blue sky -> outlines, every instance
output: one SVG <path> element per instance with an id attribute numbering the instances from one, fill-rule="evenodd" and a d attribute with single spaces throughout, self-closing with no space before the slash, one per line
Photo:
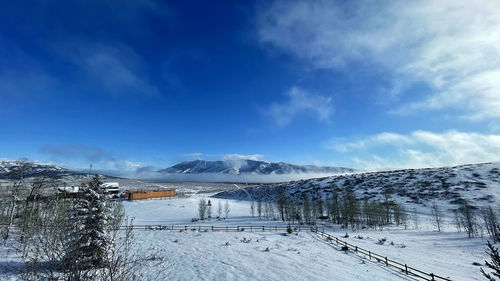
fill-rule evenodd
<path id="1" fill-rule="evenodd" d="M 130 171 L 146 167 L 166 167 L 183 160 L 206 159 L 248 158 L 304 164 L 334 165 L 365 169 L 409 167 L 429 167 L 500 160 L 500 4 L 496 1 L 381 1 L 278 1 L 148 1 L 11 1 L 1 4 L 0 19 L 0 158 L 11 159 L 26 157 L 32 160 L 59 164 L 71 168 L 84 168 L 91 162 L 97 169 Z"/>

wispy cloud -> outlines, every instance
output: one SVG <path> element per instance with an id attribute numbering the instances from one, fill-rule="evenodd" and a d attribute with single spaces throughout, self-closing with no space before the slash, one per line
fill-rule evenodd
<path id="1" fill-rule="evenodd" d="M 244 155 L 240 154 L 226 154 L 222 156 L 221 160 L 253 160 L 258 161 L 262 160 L 264 156 L 261 154 Z"/>
<path id="2" fill-rule="evenodd" d="M 500 135 L 490 134 L 484 134 L 469 132 L 449 131 L 442 133 L 437 133 L 426 131 L 415 131 L 409 134 L 383 133 L 351 141 L 343 142 L 337 139 L 331 140 L 327 145 L 328 148 L 336 151 L 350 157 L 359 167 L 366 168 L 406 168 L 433 167 L 473 163 L 500 161 Z"/>
<path id="3" fill-rule="evenodd" d="M 78 144 L 71 144 L 69 145 L 47 145 L 40 148 L 40 152 L 48 156 L 52 161 L 65 166 L 72 166 L 76 168 L 83 165 L 93 164 L 96 169 L 110 171 L 115 170 L 116 174 L 120 171 L 128 172 L 140 169 L 146 166 L 144 163 L 120 158 L 111 152 L 95 146 L 90 146 Z"/>
<path id="4" fill-rule="evenodd" d="M 116 95 L 129 94 L 140 94 L 152 96 L 157 96 L 160 92 L 156 85 L 149 78 L 149 71 L 148 67 L 140 55 L 139 55 L 130 47 L 120 42 L 101 42 L 89 40 L 83 40 L 79 38 L 66 38 L 66 40 L 57 43 L 52 49 L 55 55 L 70 65 L 82 75 L 81 79 L 88 80 L 91 85 L 95 85 L 108 93 Z"/>
<path id="5" fill-rule="evenodd" d="M 201 157 L 205 155 L 204 153 L 189 153 L 181 155 L 184 157 L 197 157 L 197 158 Z"/>
<path id="6" fill-rule="evenodd" d="M 298 87 L 292 87 L 286 94 L 287 99 L 280 103 L 274 103 L 265 111 L 274 121 L 277 125 L 283 127 L 289 124 L 300 115 L 312 115 L 320 121 L 328 121 L 333 113 L 334 111 L 332 99 L 331 97 L 316 95 Z"/>
<path id="7" fill-rule="evenodd" d="M 500 28 L 500 6 L 496 0 L 468 1 L 456 1 L 452 0 L 436 1 L 431 0 L 406 2 L 396 1 L 312 1 L 284 1 L 278 0 L 260 10 L 257 20 L 258 38 L 262 43 L 293 55 L 313 67 L 349 71 L 352 63 L 361 64 L 366 63 L 378 65 L 384 72 L 388 69 L 396 88 L 404 89 L 405 85 L 417 82 L 425 82 L 433 91 L 428 95 L 417 97 L 416 101 L 397 108 L 391 112 L 401 114 L 408 114 L 416 111 L 454 109 L 462 111 L 461 116 L 473 119 L 500 118 L 500 37 L 497 32 Z"/>
<path id="8" fill-rule="evenodd" d="M 40 153 L 46 154 L 50 157 L 55 160 L 81 160 L 90 162 L 115 161 L 115 157 L 109 152 L 102 149 L 98 147 L 82 145 L 75 144 L 73 145 L 47 145 L 40 148 Z"/>

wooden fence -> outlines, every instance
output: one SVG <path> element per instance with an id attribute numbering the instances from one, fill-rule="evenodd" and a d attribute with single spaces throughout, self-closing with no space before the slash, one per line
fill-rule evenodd
<path id="1" fill-rule="evenodd" d="M 401 263 L 390 259 L 386 256 L 378 254 L 349 243 L 327 233 L 320 231 L 316 228 L 315 233 L 326 239 L 331 242 L 335 241 L 336 245 L 343 247 L 346 249 L 351 250 L 357 254 L 362 254 L 366 255 L 370 259 L 385 264 L 385 266 L 395 268 L 404 273 L 424 280 L 431 281 L 436 281 L 440 280 L 451 281 L 451 279 L 437 275 L 433 273 L 427 273 L 425 272 Z"/>
<path id="2" fill-rule="evenodd" d="M 188 230 L 195 231 L 215 231 L 236 232 L 247 231 L 254 232 L 277 231 L 287 231 L 288 227 L 283 225 L 279 226 L 260 226 L 256 225 L 230 226 L 224 226 L 202 225 L 162 225 L 134 225 L 132 226 L 123 226 L 119 229 L 150 230 L 165 230 L 188 231 Z M 313 228 L 305 226 L 292 226 L 292 231 L 314 231 Z"/>

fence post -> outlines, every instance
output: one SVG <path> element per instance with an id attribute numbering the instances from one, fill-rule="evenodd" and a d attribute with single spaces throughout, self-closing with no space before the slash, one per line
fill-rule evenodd
<path id="1" fill-rule="evenodd" d="M 389 258 L 385 257 L 386 266 L 388 266 L 388 259 Z"/>
<path id="2" fill-rule="evenodd" d="M 187 230 L 187 226 L 185 226 L 185 230 Z"/>
<path id="3" fill-rule="evenodd" d="M 408 276 L 408 271 L 407 264 L 405 264 L 405 272 Z"/>
<path id="4" fill-rule="evenodd" d="M 277 226 L 275 224 L 275 231 L 277 231 Z"/>
<path id="5" fill-rule="evenodd" d="M 358 252 L 358 246 L 355 246 L 355 252 Z"/>
<path id="6" fill-rule="evenodd" d="M 239 231 L 239 226 L 237 226 L 237 231 Z"/>
<path id="7" fill-rule="evenodd" d="M 336 244 L 338 245 L 339 244 L 338 239 L 338 237 L 336 237 Z"/>
<path id="8" fill-rule="evenodd" d="M 369 258 L 371 261 L 371 251 L 369 251 Z"/>
<path id="9" fill-rule="evenodd" d="M 214 226 L 211 227 L 212 231 L 214 231 Z"/>
<path id="10" fill-rule="evenodd" d="M 228 226 L 226 226 L 226 232 L 228 232 Z"/>
<path id="11" fill-rule="evenodd" d="M 201 224 L 199 227 L 199 231 L 201 231 Z"/>
<path id="12" fill-rule="evenodd" d="M 251 232 L 253 231 L 252 228 L 252 226 L 250 226 Z"/>
<path id="13" fill-rule="evenodd" d="M 431 279 L 433 281 L 435 281 L 434 274 L 432 273 L 430 273 Z"/>
<path id="14" fill-rule="evenodd" d="M 265 229 L 265 226 L 262 226 L 262 230 L 264 233 Z"/>

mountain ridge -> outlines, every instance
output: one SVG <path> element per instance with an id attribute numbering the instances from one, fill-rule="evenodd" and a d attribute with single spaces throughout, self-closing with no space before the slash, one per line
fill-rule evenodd
<path id="1" fill-rule="evenodd" d="M 355 172 L 356 170 L 350 168 L 340 167 L 332 167 L 309 165 L 297 165 L 280 162 L 270 162 L 246 159 L 237 159 L 233 160 L 223 160 L 211 161 L 203 160 L 185 161 L 164 169 L 158 170 L 159 173 L 180 174 L 199 174 L 203 173 L 230 174 L 234 175 L 245 174 L 270 175 L 297 174 L 305 174 L 312 173 L 325 174 L 330 173 L 334 174 L 349 173 Z"/>

